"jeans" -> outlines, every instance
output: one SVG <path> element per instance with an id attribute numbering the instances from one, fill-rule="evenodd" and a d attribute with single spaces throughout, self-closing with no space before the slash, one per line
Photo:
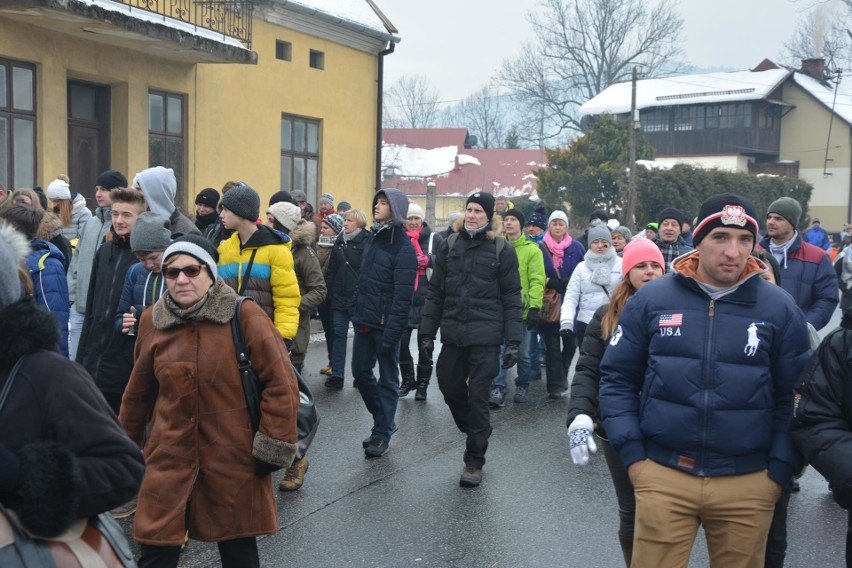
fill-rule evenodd
<path id="1" fill-rule="evenodd" d="M 72 362 L 76 360 L 76 354 L 85 319 L 85 314 L 78 312 L 75 306 L 71 306 L 69 320 L 69 335 L 70 339 L 69 354 L 69 358 Z"/>
<path id="2" fill-rule="evenodd" d="M 544 347 L 542 337 L 537 331 L 532 331 L 531 336 L 529 349 L 530 365 L 530 376 L 531 380 L 540 380 L 541 376 L 541 355 L 544 350 Z"/>
<path id="3" fill-rule="evenodd" d="M 332 376 L 341 378 L 345 378 L 345 367 L 347 344 L 347 339 L 349 327 L 349 315 L 348 311 L 336 310 L 331 310 L 331 327 L 333 331 L 333 336 L 330 361 L 332 369 Z"/>
<path id="4" fill-rule="evenodd" d="M 497 371 L 500 346 L 472 346 L 463 348 L 452 344 L 442 344 L 436 367 L 436 371 L 440 390 L 459 430 L 467 434 L 466 450 L 464 456 L 464 462 L 467 466 L 481 468 L 485 462 L 485 456 L 491 431 L 488 401 L 491 381 Z"/>
<path id="5" fill-rule="evenodd" d="M 783 490 L 781 495 L 775 505 L 774 511 L 767 540 L 764 568 L 783 568 L 786 556 L 787 542 L 787 526 L 788 507 L 791 494 L 790 490 Z"/>
<path id="6" fill-rule="evenodd" d="M 332 319 L 332 311 L 329 303 L 327 301 L 320 304 L 317 308 L 318 313 L 323 329 L 326 341 L 328 362 L 331 364 L 333 354 L 332 350 L 334 341 Z"/>
<path id="7" fill-rule="evenodd" d="M 517 365 L 517 376 L 515 380 L 515 386 L 518 387 L 528 388 L 531 380 L 532 374 L 531 370 L 532 364 L 530 352 L 530 348 L 531 344 L 534 340 L 533 336 L 535 332 L 531 331 L 525 329 L 522 341 L 519 347 L 519 357 Z M 492 382 L 491 388 L 499 388 L 505 392 L 509 390 L 507 385 L 506 376 L 506 370 L 502 366 L 502 359 L 505 347 L 501 347 L 498 359 L 499 366 L 499 370 Z"/>
<path id="8" fill-rule="evenodd" d="M 366 407 L 373 417 L 372 437 L 389 442 L 394 428 L 396 411 L 399 398 L 399 343 L 395 343 L 393 352 L 389 356 L 382 354 L 383 330 L 356 326 L 352 357 L 352 372 L 355 382 Z M 379 379 L 374 376 L 373 369 L 378 361 L 379 367 Z"/>

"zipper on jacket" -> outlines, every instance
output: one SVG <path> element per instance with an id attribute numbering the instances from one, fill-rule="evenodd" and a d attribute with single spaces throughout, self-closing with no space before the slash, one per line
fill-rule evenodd
<path id="1" fill-rule="evenodd" d="M 709 355 L 712 351 L 715 308 L 715 300 L 711 298 L 708 313 L 707 336 L 704 358 L 704 371 L 701 382 L 702 394 L 702 419 L 701 446 L 699 450 L 699 458 L 697 461 L 699 468 L 696 474 L 703 477 L 704 473 L 703 468 L 705 464 L 705 454 L 707 439 L 707 431 L 709 419 L 709 390 L 710 378 L 712 367 L 712 359 Z"/>

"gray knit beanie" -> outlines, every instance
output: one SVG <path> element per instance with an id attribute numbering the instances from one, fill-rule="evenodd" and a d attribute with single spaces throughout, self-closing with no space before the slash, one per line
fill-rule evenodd
<path id="1" fill-rule="evenodd" d="M 797 226 L 802 213 L 802 208 L 798 201 L 789 197 L 781 197 L 773 202 L 769 207 L 767 213 L 767 217 L 770 213 L 774 213 L 786 219 L 793 226 L 794 230 Z"/>
<path id="2" fill-rule="evenodd" d="M 221 206 L 227 209 L 240 217 L 254 221 L 258 220 L 260 209 L 260 199 L 258 193 L 246 183 L 240 181 L 240 184 L 229 189 L 222 197 L 220 201 Z"/>
<path id="3" fill-rule="evenodd" d="M 596 240 L 604 240 L 608 242 L 611 247 L 612 245 L 612 238 L 610 230 L 605 225 L 602 224 L 593 226 L 588 229 L 587 237 L 587 241 L 590 246 Z"/>
<path id="4" fill-rule="evenodd" d="M 624 236 L 625 240 L 629 242 L 632 238 L 632 232 L 628 227 L 624 226 L 619 226 L 612 230 L 612 233 L 619 233 Z"/>
<path id="5" fill-rule="evenodd" d="M 169 246 L 171 239 L 170 221 L 160 215 L 150 212 L 146 212 L 139 215 L 130 235 L 130 247 L 133 252 L 156 252 L 163 251 Z"/>
<path id="6" fill-rule="evenodd" d="M 27 255 L 30 251 L 30 245 L 25 236 L 18 232 L 8 223 L 0 221 L 0 307 L 13 303 L 23 297 L 23 290 L 18 274 L 18 268 L 24 264 Z"/>

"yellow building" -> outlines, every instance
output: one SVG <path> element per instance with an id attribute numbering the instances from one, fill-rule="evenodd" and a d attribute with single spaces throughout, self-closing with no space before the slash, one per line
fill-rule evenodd
<path id="1" fill-rule="evenodd" d="M 378 164 L 383 59 L 399 40 L 395 29 L 371 0 L 324 1 L 318 0 L 274 0 L 261 4 L 232 0 L 177 0 L 170 2 L 91 0 L 0 0 L 0 183 L 7 187 L 44 186 L 61 172 L 70 174 L 73 190 L 83 194 L 94 207 L 94 180 L 101 171 L 114 168 L 132 177 L 137 172 L 156 164 L 174 168 L 178 182 L 178 205 L 191 211 L 195 193 L 207 186 L 219 189 L 228 180 L 244 180 L 258 190 L 264 200 L 280 189 L 305 191 L 314 206 L 323 192 L 366 210 L 379 183 Z"/>

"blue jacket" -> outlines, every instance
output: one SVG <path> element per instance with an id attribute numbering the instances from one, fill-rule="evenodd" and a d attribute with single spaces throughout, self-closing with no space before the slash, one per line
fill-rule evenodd
<path id="1" fill-rule="evenodd" d="M 830 247 L 830 240 L 826 231 L 820 227 L 813 227 L 804 233 L 804 238 L 806 242 L 824 250 L 828 251 Z"/>
<path id="2" fill-rule="evenodd" d="M 538 243 L 542 252 L 546 278 L 545 289 L 555 289 L 564 296 L 571 277 L 577 265 L 584 260 L 585 247 L 575 238 L 572 243 L 565 249 L 562 266 L 557 273 L 552 261 L 552 254 L 543 240 Z M 552 324 L 539 323 L 538 329 L 539 333 L 559 334 L 559 321 Z"/>
<path id="3" fill-rule="evenodd" d="M 757 277 L 762 268 L 751 258 L 737 290 L 714 301 L 699 287 L 694 277 L 699 253 L 694 253 L 675 262 L 676 273 L 646 284 L 627 302 L 616 331 L 602 359 L 599 403 L 605 429 L 625 466 L 646 458 L 695 475 L 709 477 L 744 474 L 767 469 L 771 478 L 785 488 L 803 463 L 788 432 L 792 402 L 792 388 L 810 354 L 807 325 L 802 314 L 785 291 Z"/>
<path id="4" fill-rule="evenodd" d="M 414 250 L 403 226 L 409 203 L 403 193 L 395 189 L 385 189 L 377 192 L 373 204 L 374 208 L 378 197 L 384 195 L 388 198 L 393 215 L 393 225 L 378 232 L 371 230 L 363 253 L 355 291 L 353 296 L 351 318 L 355 326 L 365 326 L 383 330 L 383 343 L 392 345 L 399 342 L 406 328 L 413 297 L 417 266 Z"/>
<path id="5" fill-rule="evenodd" d="M 780 265 L 781 279 L 780 286 L 790 294 L 798 306 L 805 314 L 806 320 L 818 330 L 822 328 L 829 322 L 839 301 L 839 291 L 837 277 L 830 258 L 822 249 L 803 241 L 801 235 L 797 233 L 794 242 L 788 250 L 786 266 L 782 259 Z M 767 251 L 770 251 L 770 237 L 767 236 L 760 241 L 759 246 Z"/>
<path id="6" fill-rule="evenodd" d="M 121 334 L 123 315 L 129 312 L 132 305 L 136 308 L 136 316 L 138 321 L 144 309 L 154 304 L 166 291 L 165 279 L 161 273 L 154 273 L 146 269 L 140 263 L 132 266 L 128 271 L 124 283 L 115 316 L 116 331 Z"/>
<path id="7" fill-rule="evenodd" d="M 32 250 L 27 257 L 26 262 L 28 270 L 34 286 L 34 295 L 37 303 L 52 312 L 58 323 L 60 334 L 59 350 L 67 358 L 69 354 L 68 346 L 70 302 L 68 285 L 64 267 L 65 259 L 57 247 L 51 243 L 40 239 L 34 239 L 31 243 Z"/>

